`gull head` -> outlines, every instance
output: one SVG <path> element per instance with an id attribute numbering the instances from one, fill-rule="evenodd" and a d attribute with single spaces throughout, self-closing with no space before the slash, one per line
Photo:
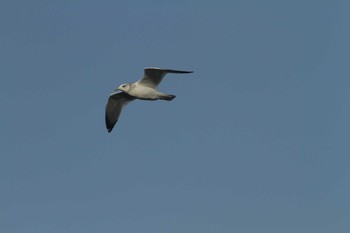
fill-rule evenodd
<path id="1" fill-rule="evenodd" d="M 131 85 L 129 84 L 123 84 L 119 86 L 116 90 L 119 90 L 127 93 L 127 91 L 128 93 L 131 87 Z"/>

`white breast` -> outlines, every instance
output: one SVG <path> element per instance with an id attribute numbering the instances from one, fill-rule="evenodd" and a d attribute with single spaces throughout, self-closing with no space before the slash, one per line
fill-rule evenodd
<path id="1" fill-rule="evenodd" d="M 154 100 L 159 99 L 158 93 L 155 89 L 143 86 L 133 86 L 135 87 L 131 89 L 128 94 L 140 99 Z"/>

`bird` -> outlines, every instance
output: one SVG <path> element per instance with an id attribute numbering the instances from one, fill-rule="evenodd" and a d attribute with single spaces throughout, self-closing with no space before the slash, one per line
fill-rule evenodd
<path id="1" fill-rule="evenodd" d="M 110 133 L 114 127 L 118 120 L 122 110 L 127 104 L 136 99 L 152 101 L 157 100 L 162 100 L 169 101 L 173 100 L 176 96 L 172 94 L 168 94 L 160 92 L 156 89 L 166 74 L 170 73 L 177 74 L 184 74 L 193 73 L 193 71 L 185 71 L 181 70 L 165 69 L 154 67 L 144 67 L 144 73 L 141 79 L 136 82 L 132 83 L 128 83 L 122 84 L 114 90 L 118 92 L 111 93 L 108 99 L 107 103 L 105 107 L 105 122 L 107 130 Z"/>

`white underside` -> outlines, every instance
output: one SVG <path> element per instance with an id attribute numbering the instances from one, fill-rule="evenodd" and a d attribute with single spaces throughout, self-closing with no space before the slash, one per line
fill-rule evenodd
<path id="1" fill-rule="evenodd" d="M 140 99 L 155 100 L 160 99 L 160 97 L 166 95 L 163 93 L 159 92 L 152 88 L 141 86 L 133 86 L 135 87 L 130 90 L 129 90 L 128 94 L 135 97 Z"/>

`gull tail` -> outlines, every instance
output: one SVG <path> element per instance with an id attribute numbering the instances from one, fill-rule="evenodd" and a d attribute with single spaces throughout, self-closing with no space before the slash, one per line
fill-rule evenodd
<path id="1" fill-rule="evenodd" d="M 173 100 L 176 96 L 174 95 L 169 94 L 165 94 L 159 97 L 161 98 L 159 99 L 169 101 Z"/>

